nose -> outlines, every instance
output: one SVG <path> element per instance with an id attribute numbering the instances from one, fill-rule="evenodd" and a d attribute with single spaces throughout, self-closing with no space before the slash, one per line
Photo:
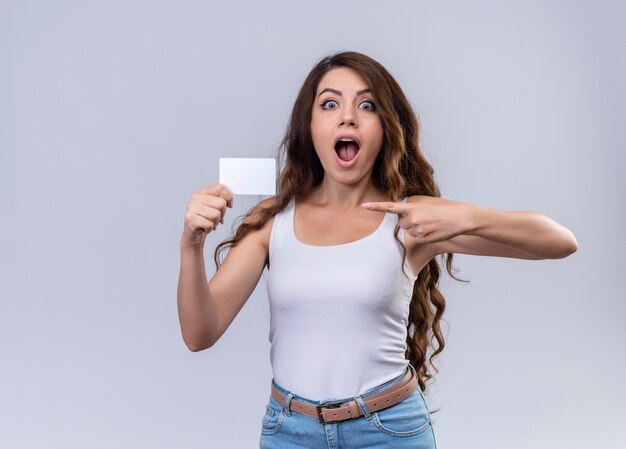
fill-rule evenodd
<path id="1" fill-rule="evenodd" d="M 346 107 L 345 109 L 344 107 L 341 117 L 340 126 L 346 125 L 350 127 L 354 127 L 354 128 L 358 127 L 354 112 L 352 108 Z"/>

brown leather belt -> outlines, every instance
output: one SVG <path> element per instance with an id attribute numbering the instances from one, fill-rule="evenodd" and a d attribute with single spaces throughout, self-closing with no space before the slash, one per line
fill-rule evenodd
<path id="1" fill-rule="evenodd" d="M 338 404 L 319 406 L 299 401 L 292 399 L 289 406 L 290 410 L 310 416 L 317 419 L 323 424 L 332 423 L 349 419 L 356 419 L 365 414 L 363 412 L 355 400 Z M 418 381 L 414 374 L 413 370 L 409 368 L 404 376 L 395 384 L 369 397 L 362 399 L 370 413 L 387 408 L 401 401 L 412 394 L 418 387 Z M 286 396 L 276 389 L 272 381 L 272 388 L 271 395 L 278 403 L 284 406 Z"/>

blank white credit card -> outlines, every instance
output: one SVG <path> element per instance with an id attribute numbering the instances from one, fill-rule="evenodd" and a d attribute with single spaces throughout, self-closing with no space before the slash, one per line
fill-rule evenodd
<path id="1" fill-rule="evenodd" d="M 272 158 L 219 158 L 219 183 L 226 185 L 234 194 L 241 195 L 276 195 L 276 160 Z"/>

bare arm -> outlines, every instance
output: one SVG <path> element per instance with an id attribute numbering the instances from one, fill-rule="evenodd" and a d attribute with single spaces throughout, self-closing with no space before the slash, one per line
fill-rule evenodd
<path id="1" fill-rule="evenodd" d="M 468 228 L 464 233 L 445 241 L 436 242 L 439 254 L 444 252 L 511 257 L 526 259 L 558 259 L 566 257 L 577 251 L 578 244 L 572 232 L 567 228 L 541 213 L 528 211 L 505 211 L 467 204 L 467 217 Z"/>
<path id="2" fill-rule="evenodd" d="M 177 301 L 179 320 L 184 342 L 191 351 L 197 351 L 212 346 L 217 326 L 217 315 L 214 300 L 211 296 L 207 283 L 203 251 L 202 247 L 186 246 L 181 243 L 181 261 L 177 294 Z"/>
<path id="3" fill-rule="evenodd" d="M 183 339 L 191 351 L 199 351 L 213 346 L 225 332 L 256 287 L 265 265 L 268 253 L 269 232 L 274 219 L 270 219 L 261 230 L 249 232 L 236 246 L 231 247 L 224 261 L 211 280 L 207 283 L 202 246 L 188 246 L 181 238 L 181 265 L 177 298 L 179 318 Z M 262 204 L 271 200 L 265 200 Z"/>
<path id="4" fill-rule="evenodd" d="M 399 202 L 364 202 L 362 206 L 368 209 L 398 214 L 400 218 L 398 222 L 399 226 L 405 230 L 418 252 L 426 257 L 431 254 L 456 253 L 491 256 L 511 257 L 525 259 L 555 259 L 567 257 L 578 249 L 578 243 L 570 230 L 545 215 L 536 212 L 522 211 L 504 211 L 436 197 L 415 195 L 408 198 L 406 204 Z"/>
<path id="5" fill-rule="evenodd" d="M 224 261 L 211 280 L 207 284 L 202 250 L 181 247 L 181 267 L 178 290 L 178 302 L 179 320 L 184 341 L 191 351 L 199 351 L 213 346 L 225 332 L 254 290 L 263 271 L 267 255 L 262 236 L 264 229 L 250 233 L 235 246 L 230 249 Z"/>

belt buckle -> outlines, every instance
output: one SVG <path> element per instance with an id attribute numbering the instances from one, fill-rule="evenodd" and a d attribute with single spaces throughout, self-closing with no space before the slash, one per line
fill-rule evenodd
<path id="1" fill-rule="evenodd" d="M 335 408 L 339 408 L 343 405 L 339 403 L 340 404 L 324 405 L 319 405 L 315 406 L 317 416 L 321 424 L 326 424 L 330 422 L 332 421 L 326 421 L 321 411 L 322 408 L 332 409 Z"/>

